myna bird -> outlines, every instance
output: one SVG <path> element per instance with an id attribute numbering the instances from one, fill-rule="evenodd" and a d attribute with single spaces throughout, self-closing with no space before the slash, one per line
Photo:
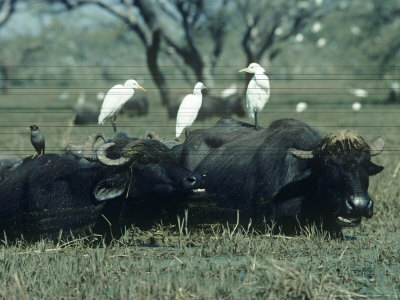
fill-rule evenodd
<path id="1" fill-rule="evenodd" d="M 32 159 L 37 155 L 39 155 L 40 158 L 45 152 L 45 139 L 43 135 L 40 131 L 38 126 L 36 125 L 32 125 L 27 128 L 31 130 L 31 142 L 37 153 L 34 153 L 32 157 Z"/>

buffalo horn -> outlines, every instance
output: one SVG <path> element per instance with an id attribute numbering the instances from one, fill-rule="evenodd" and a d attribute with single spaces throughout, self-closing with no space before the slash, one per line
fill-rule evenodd
<path id="1" fill-rule="evenodd" d="M 300 159 L 311 159 L 313 158 L 313 154 L 312 150 L 307 151 L 303 150 L 294 149 L 290 149 L 291 154 Z"/>
<path id="2" fill-rule="evenodd" d="M 101 133 L 96 133 L 89 136 L 83 146 L 83 157 L 89 161 L 97 161 L 97 156 L 94 150 L 94 146 L 98 139 L 101 138 L 105 143 L 105 139 L 103 134 Z"/>
<path id="3" fill-rule="evenodd" d="M 105 165 L 112 166 L 123 165 L 129 162 L 130 159 L 121 156 L 120 158 L 116 159 L 111 159 L 107 157 L 106 156 L 105 154 L 107 149 L 115 145 L 115 143 L 106 143 L 98 148 L 97 153 L 97 159 L 102 163 Z"/>
<path id="4" fill-rule="evenodd" d="M 144 138 L 146 139 L 149 138 L 152 140 L 156 140 L 157 141 L 162 142 L 162 140 L 160 136 L 156 133 L 153 131 L 146 131 Z"/>
<path id="5" fill-rule="evenodd" d="M 383 150 L 384 146 L 384 141 L 380 136 L 370 147 L 370 155 L 373 156 L 380 154 Z"/>

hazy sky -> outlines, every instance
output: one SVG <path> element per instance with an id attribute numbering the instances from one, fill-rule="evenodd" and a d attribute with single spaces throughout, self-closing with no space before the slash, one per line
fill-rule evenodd
<path id="1" fill-rule="evenodd" d="M 74 11 L 69 11 L 56 14 L 51 14 L 48 6 L 42 2 L 40 3 L 36 3 L 32 1 L 31 5 L 19 4 L 16 12 L 11 16 L 9 20 L 0 31 L 0 37 L 9 37 L 15 35 L 33 35 L 38 34 L 41 28 L 50 25 L 53 18 L 57 18 L 61 22 L 65 22 L 66 26 L 73 19 L 74 25 L 91 26 L 96 26 L 96 23 L 114 19 L 112 18 L 114 17 L 102 9 L 92 5 L 86 6 Z"/>

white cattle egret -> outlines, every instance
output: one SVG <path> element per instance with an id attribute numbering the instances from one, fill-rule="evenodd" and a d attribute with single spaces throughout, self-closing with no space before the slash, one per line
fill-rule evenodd
<path id="1" fill-rule="evenodd" d="M 355 88 L 350 88 L 349 91 L 350 93 L 359 98 L 364 98 L 368 97 L 368 91 L 364 90 L 365 89 Z"/>
<path id="2" fill-rule="evenodd" d="M 308 103 L 303 102 L 299 102 L 296 106 L 296 112 L 299 113 L 300 113 L 306 110 L 308 105 L 306 104 Z"/>
<path id="3" fill-rule="evenodd" d="M 248 113 L 250 118 L 255 120 L 255 129 L 258 130 L 259 128 L 257 119 L 257 115 L 264 107 L 268 100 L 270 96 L 270 86 L 268 77 L 264 74 L 265 70 L 257 63 L 251 63 L 248 67 L 239 71 L 240 72 L 245 72 L 249 73 L 254 74 L 248 85 L 246 93 L 246 98 Z"/>
<path id="4" fill-rule="evenodd" d="M 77 104 L 75 105 L 79 106 L 83 105 L 85 102 L 86 96 L 85 98 L 85 93 L 84 91 L 80 91 L 79 95 L 77 99 Z"/>
<path id="5" fill-rule="evenodd" d="M 234 83 L 232 83 L 229 87 L 229 88 L 222 90 L 221 95 L 222 98 L 226 98 L 237 93 L 237 85 Z"/>
<path id="6" fill-rule="evenodd" d="M 352 110 L 357 112 L 360 111 L 362 106 L 360 102 L 354 102 L 352 105 Z"/>
<path id="7" fill-rule="evenodd" d="M 206 88 L 203 83 L 197 82 L 193 90 L 193 93 L 185 96 L 182 101 L 178 110 L 177 116 L 176 129 L 176 137 L 178 138 L 182 133 L 185 128 L 190 127 L 193 123 L 197 116 L 202 103 L 202 95 L 201 91 Z"/>
<path id="8" fill-rule="evenodd" d="M 390 85 L 391 89 L 395 91 L 396 93 L 400 92 L 400 83 L 398 81 L 394 81 L 390 83 Z"/>
<path id="9" fill-rule="evenodd" d="M 113 127 L 114 132 L 116 132 L 116 127 L 115 122 L 118 113 L 126 102 L 134 95 L 134 89 L 138 88 L 144 91 L 146 90 L 138 84 L 135 80 L 130 79 L 125 82 L 124 85 L 118 84 L 112 87 L 107 93 L 104 99 L 100 112 L 98 119 L 98 124 L 103 125 L 106 121 L 110 120 Z"/>
<path id="10" fill-rule="evenodd" d="M 98 101 L 102 101 L 104 99 L 105 93 L 101 91 L 102 92 L 99 92 L 96 94 L 96 98 Z"/>
<path id="11" fill-rule="evenodd" d="M 295 41 L 300 43 L 301 42 L 303 41 L 304 37 L 304 35 L 300 33 L 298 33 L 295 37 Z"/>
<path id="12" fill-rule="evenodd" d="M 313 33 L 317 33 L 321 30 L 322 26 L 320 22 L 316 22 L 312 25 L 311 30 Z"/>
<path id="13" fill-rule="evenodd" d="M 316 44 L 317 46 L 317 47 L 321 48 L 325 46 L 327 41 L 325 38 L 319 38 Z"/>
<path id="14" fill-rule="evenodd" d="M 359 35 L 361 32 L 361 30 L 359 26 L 357 26 L 353 25 L 352 27 L 351 25 L 351 33 L 354 35 Z"/>
<path id="15" fill-rule="evenodd" d="M 63 91 L 58 97 L 58 98 L 60 101 L 64 101 L 68 100 L 69 96 L 68 92 L 67 91 Z"/>
<path id="16" fill-rule="evenodd" d="M 277 36 L 278 36 L 282 35 L 284 31 L 282 27 L 280 26 L 275 29 L 275 33 L 273 33 Z"/>

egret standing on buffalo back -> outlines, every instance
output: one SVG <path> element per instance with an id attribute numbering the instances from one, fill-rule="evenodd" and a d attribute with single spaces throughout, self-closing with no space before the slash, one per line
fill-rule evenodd
<path id="1" fill-rule="evenodd" d="M 202 90 L 207 88 L 203 83 L 197 82 L 194 88 L 193 93 L 185 96 L 182 101 L 178 110 L 177 116 L 176 127 L 176 138 L 178 138 L 186 127 L 190 127 L 193 123 L 197 116 L 202 103 Z"/>
<path id="2" fill-rule="evenodd" d="M 98 119 L 99 125 L 103 125 L 107 120 L 111 120 L 114 132 L 116 133 L 116 127 L 115 123 L 117 116 L 119 112 L 123 106 L 134 94 L 134 89 L 137 88 L 141 89 L 142 91 L 146 90 L 138 84 L 135 80 L 129 79 L 123 84 L 125 85 L 118 84 L 112 87 L 107 93 L 104 99 L 100 112 Z"/>
<path id="3" fill-rule="evenodd" d="M 259 129 L 257 117 L 259 112 L 263 109 L 268 100 L 270 96 L 270 89 L 269 78 L 265 75 L 265 71 L 259 64 L 255 63 L 251 63 L 248 67 L 239 71 L 240 72 L 245 72 L 249 73 L 254 74 L 251 80 L 248 85 L 246 93 L 246 99 L 248 112 L 251 119 L 255 119 L 255 129 L 258 130 Z"/>

